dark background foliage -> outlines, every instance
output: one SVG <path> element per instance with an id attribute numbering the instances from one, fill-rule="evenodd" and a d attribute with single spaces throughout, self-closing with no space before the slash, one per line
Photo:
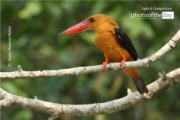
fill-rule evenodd
<path id="1" fill-rule="evenodd" d="M 5 72 L 17 71 L 17 66 L 18 64 L 22 66 L 23 70 L 29 71 L 44 70 L 55 70 L 83 66 L 89 66 L 102 64 L 105 61 L 103 53 L 99 50 L 94 41 L 94 31 L 88 31 L 77 34 L 66 36 L 59 36 L 58 34 L 68 28 L 82 21 L 88 17 L 95 14 L 105 14 L 113 18 L 119 25 L 122 30 L 126 32 L 132 41 L 137 51 L 139 58 L 141 59 L 149 56 L 161 48 L 164 44 L 168 42 L 171 38 L 180 28 L 180 2 L 174 1 L 169 2 L 165 1 L 155 2 L 149 2 L 137 1 L 135 2 L 129 1 L 48 1 L 1 1 L 1 71 Z M 10 93 L 29 98 L 34 98 L 34 96 L 41 100 L 64 104 L 85 104 L 105 102 L 123 97 L 127 94 L 127 88 L 131 88 L 132 91 L 136 91 L 133 81 L 121 70 L 113 71 L 89 74 L 88 75 L 72 76 L 46 78 L 20 79 L 13 79 L 1 80 L 1 87 Z M 67 117 L 57 118 L 57 120 L 115 120 L 119 119 L 126 120 L 179 120 L 180 116 L 179 112 L 180 108 L 179 100 L 180 96 L 180 85 L 178 84 L 157 96 L 147 101 L 128 109 L 111 114 L 105 115 L 78 117 Z M 177 68 L 180 67 L 180 45 L 178 44 L 174 49 L 167 54 L 160 60 L 146 68 L 140 68 L 139 71 L 146 84 L 149 84 L 158 78 L 158 72 L 162 72 L 164 70 L 168 72 Z M 34 111 L 24 109 L 10 108 L 1 109 L 1 120 L 43 120 L 48 118 L 48 115 Z M 169 7 L 173 8 L 174 14 L 174 19 L 170 20 L 160 19 L 129 19 L 129 12 L 145 13 L 150 13 L 151 11 L 145 11 L 141 10 L 141 7 Z M 8 67 L 9 60 L 8 49 L 8 26 L 11 26 L 11 62 L 12 66 Z M 157 12 L 161 13 L 161 11 L 154 11 L 152 12 Z"/>

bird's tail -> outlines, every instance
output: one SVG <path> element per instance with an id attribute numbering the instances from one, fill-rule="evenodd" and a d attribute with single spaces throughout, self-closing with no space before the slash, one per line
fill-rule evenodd
<path id="1" fill-rule="evenodd" d="M 134 82 L 136 87 L 140 94 L 147 93 L 148 93 L 148 90 L 141 77 L 140 76 L 138 80 L 136 80 L 132 78 Z"/>

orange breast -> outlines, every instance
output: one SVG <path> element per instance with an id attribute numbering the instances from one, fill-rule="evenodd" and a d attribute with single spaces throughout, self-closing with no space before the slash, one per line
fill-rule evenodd
<path id="1" fill-rule="evenodd" d="M 119 62 L 123 60 L 123 59 L 127 61 L 133 61 L 132 57 L 130 55 L 127 51 L 127 50 L 120 46 L 120 45 L 114 36 L 111 31 L 107 31 L 107 32 L 100 33 L 96 33 L 95 36 L 95 41 L 96 43 L 100 49 L 104 54 L 106 59 L 106 62 L 110 63 L 115 62 Z"/>

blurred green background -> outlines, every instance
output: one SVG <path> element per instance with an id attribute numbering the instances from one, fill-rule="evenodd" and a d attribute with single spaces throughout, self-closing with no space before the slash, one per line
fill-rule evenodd
<path id="1" fill-rule="evenodd" d="M 55 70 L 83 66 L 89 66 L 102 64 L 105 60 L 103 54 L 96 45 L 94 41 L 94 31 L 88 31 L 77 34 L 66 36 L 58 36 L 59 33 L 76 24 L 82 21 L 88 17 L 95 14 L 105 14 L 113 18 L 119 25 L 122 30 L 126 32 L 132 41 L 137 51 L 139 58 L 141 59 L 151 55 L 158 50 L 171 39 L 180 27 L 180 2 L 175 1 L 169 2 L 165 1 L 157 2 L 148 2 L 138 1 L 134 2 L 116 1 L 58 1 L 1 1 L 1 71 L 4 72 L 17 71 L 17 66 L 21 65 L 23 69 L 27 71 L 48 70 Z M 33 99 L 35 95 L 36 97 L 41 100 L 64 104 L 81 104 L 100 103 L 124 97 L 127 93 L 127 88 L 131 88 L 132 91 L 136 91 L 133 81 L 121 70 L 116 71 L 110 71 L 85 75 L 60 77 L 25 79 L 9 79 L 1 80 L 1 87 L 5 90 L 13 94 Z M 180 120 L 179 110 L 180 112 L 180 84 L 177 84 L 166 91 L 155 97 L 131 108 L 111 114 L 105 115 L 78 117 L 66 117 L 58 118 L 55 120 L 141 120 Z M 162 72 L 163 70 L 167 73 L 179 67 L 180 67 L 180 43 L 174 49 L 167 54 L 160 60 L 154 63 L 147 68 L 140 68 L 139 71 L 146 84 L 149 84 L 158 78 L 158 72 Z M 174 19 L 170 20 L 158 19 L 129 19 L 129 12 L 145 13 L 140 7 L 172 7 L 174 12 Z M 46 120 L 49 116 L 46 114 L 24 109 L 16 108 L 6 108 L 1 110 L 2 113 L 1 120 Z M 12 66 L 8 68 L 8 51 L 8 26 L 11 26 L 11 62 Z M 159 11 L 153 11 L 153 12 L 162 13 Z M 146 13 L 151 12 L 151 11 L 146 11 Z"/>

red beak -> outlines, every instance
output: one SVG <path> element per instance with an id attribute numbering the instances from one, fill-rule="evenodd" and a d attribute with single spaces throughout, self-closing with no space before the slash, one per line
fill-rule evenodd
<path id="1" fill-rule="evenodd" d="M 78 33 L 88 29 L 92 23 L 91 23 L 84 21 L 82 22 L 81 22 L 66 30 L 59 34 L 60 35 L 68 35 Z"/>

